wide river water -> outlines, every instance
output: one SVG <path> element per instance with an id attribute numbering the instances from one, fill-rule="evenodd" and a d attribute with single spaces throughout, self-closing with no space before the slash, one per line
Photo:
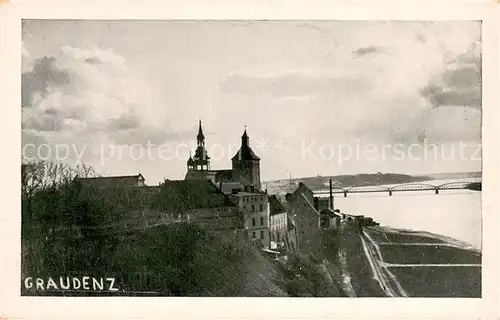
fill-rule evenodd
<path id="1" fill-rule="evenodd" d="M 468 243 L 477 249 L 481 249 L 482 230 L 481 219 L 481 192 L 462 190 L 443 190 L 437 195 L 432 191 L 402 192 L 394 192 L 392 197 L 385 193 L 372 193 L 350 194 L 345 198 L 341 195 L 335 195 L 334 199 L 335 207 L 342 212 L 353 214 L 360 214 L 372 218 L 381 225 L 398 228 L 432 232 L 454 238 Z"/>
<path id="2" fill-rule="evenodd" d="M 349 194 L 345 197 L 335 193 L 334 198 L 335 207 L 342 212 L 371 217 L 381 225 L 397 228 L 426 231 L 443 235 L 466 242 L 477 249 L 481 249 L 482 230 L 481 217 L 481 192 L 464 190 L 441 190 L 437 196 L 433 191 L 419 191 L 395 192 L 390 196 L 386 193 L 358 193 Z"/>

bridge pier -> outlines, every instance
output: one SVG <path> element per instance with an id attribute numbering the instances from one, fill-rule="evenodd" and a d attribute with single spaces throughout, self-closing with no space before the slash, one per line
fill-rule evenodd
<path id="1" fill-rule="evenodd" d="M 392 196 L 392 190 L 389 190 L 389 196 Z"/>
<path id="2" fill-rule="evenodd" d="M 347 191 L 344 191 L 344 197 L 347 197 Z"/>
<path id="3" fill-rule="evenodd" d="M 435 189 L 435 194 L 439 194 L 439 189 Z"/>

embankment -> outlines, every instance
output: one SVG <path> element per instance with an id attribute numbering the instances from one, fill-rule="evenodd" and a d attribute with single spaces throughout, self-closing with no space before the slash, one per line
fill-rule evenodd
<path id="1" fill-rule="evenodd" d="M 140 295 L 172 296 L 337 296 L 338 292 L 330 286 L 326 285 L 325 275 L 320 266 L 305 257 L 279 261 L 265 255 L 257 248 L 250 244 L 232 241 L 227 237 L 190 223 L 176 223 L 168 225 L 116 234 L 101 234 L 83 238 L 53 237 L 45 241 L 40 240 L 37 254 L 26 260 L 23 269 L 23 277 L 57 278 L 64 276 L 107 278 L 111 277 L 116 279 L 115 286 L 120 290 L 114 293 L 79 290 L 75 291 L 47 289 L 39 290 L 35 287 L 30 290 L 23 290 L 23 295 L 78 296 L 109 295 L 142 296 Z"/>

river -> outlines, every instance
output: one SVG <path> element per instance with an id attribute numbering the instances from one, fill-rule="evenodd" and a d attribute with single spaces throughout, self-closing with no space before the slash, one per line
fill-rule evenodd
<path id="1" fill-rule="evenodd" d="M 394 228 L 409 229 L 421 231 L 426 231 L 443 235 L 466 242 L 475 248 L 481 250 L 482 229 L 481 218 L 481 192 L 465 190 L 441 190 L 437 196 L 434 191 L 396 192 L 391 196 L 386 193 L 364 193 L 350 194 L 346 197 L 337 193 L 334 197 L 334 204 L 336 208 L 346 213 L 371 217 L 382 225 Z"/>

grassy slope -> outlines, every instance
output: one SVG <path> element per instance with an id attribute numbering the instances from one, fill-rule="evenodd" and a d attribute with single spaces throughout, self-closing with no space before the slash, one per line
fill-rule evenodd
<path id="1" fill-rule="evenodd" d="M 404 286 L 406 291 L 410 297 L 456 297 L 477 298 L 481 297 L 481 267 L 455 267 L 451 268 L 435 267 L 426 267 L 424 268 L 390 268 L 390 270 Z"/>
<path id="2" fill-rule="evenodd" d="M 227 236 L 210 232 L 192 224 L 180 223 L 159 226 L 143 230 L 137 229 L 119 233 L 91 227 L 101 227 L 127 218 L 140 219 L 135 216 L 130 217 L 130 212 L 140 211 L 156 200 L 142 193 L 137 194 L 128 189 L 120 189 L 103 191 L 85 188 L 78 183 L 37 193 L 31 202 L 23 200 L 22 265 L 22 277 L 64 277 L 68 276 L 115 277 L 121 295 L 140 295 L 147 291 L 154 295 L 207 296 L 293 296 L 336 295 L 335 291 L 325 288 L 321 268 L 302 259 L 298 262 L 279 263 L 265 256 L 255 247 L 232 241 Z M 61 293 L 50 291 L 49 295 L 70 294 L 67 290 Z M 74 295 L 89 294 L 85 292 Z M 50 232 L 56 227 L 56 232 Z"/>
<path id="3" fill-rule="evenodd" d="M 69 241 L 65 239 L 53 240 L 48 246 L 52 248 L 64 248 L 76 253 L 77 259 L 71 263 L 66 263 L 61 252 L 53 254 L 48 252 L 42 253 L 45 261 L 51 261 L 50 266 L 45 262 L 32 262 L 39 266 L 43 265 L 44 272 L 37 275 L 54 277 L 72 275 L 79 276 L 86 275 L 94 277 L 115 277 L 119 295 L 142 295 L 141 292 L 154 292 L 152 295 L 178 296 L 335 296 L 339 293 L 333 288 L 326 286 L 323 276 L 318 267 L 305 259 L 301 262 L 292 262 L 280 263 L 264 255 L 252 245 L 236 244 L 219 235 L 205 230 L 194 224 L 178 223 L 165 226 L 160 226 L 144 230 L 136 230 L 121 234 L 101 235 L 91 238 Z M 48 295 L 59 295 L 62 293 L 53 292 Z M 32 275 L 30 271 L 23 276 Z M 77 296 L 83 293 L 72 293 Z"/>
<path id="4" fill-rule="evenodd" d="M 173 295 L 203 296 L 323 296 L 328 295 L 333 296 L 337 295 L 337 291 L 324 287 L 322 276 L 317 267 L 306 259 L 291 262 L 281 263 L 273 260 L 251 245 L 236 244 L 228 242 L 218 235 L 210 233 L 192 224 L 181 223 L 168 226 L 154 228 L 140 233 L 134 233 L 124 238 L 118 251 L 123 256 L 118 260 L 122 261 L 133 256 L 140 260 L 120 267 L 121 271 L 130 266 L 134 270 L 142 266 L 156 272 L 163 272 L 170 282 L 167 286 Z M 135 253 L 131 255 L 131 247 Z"/>

